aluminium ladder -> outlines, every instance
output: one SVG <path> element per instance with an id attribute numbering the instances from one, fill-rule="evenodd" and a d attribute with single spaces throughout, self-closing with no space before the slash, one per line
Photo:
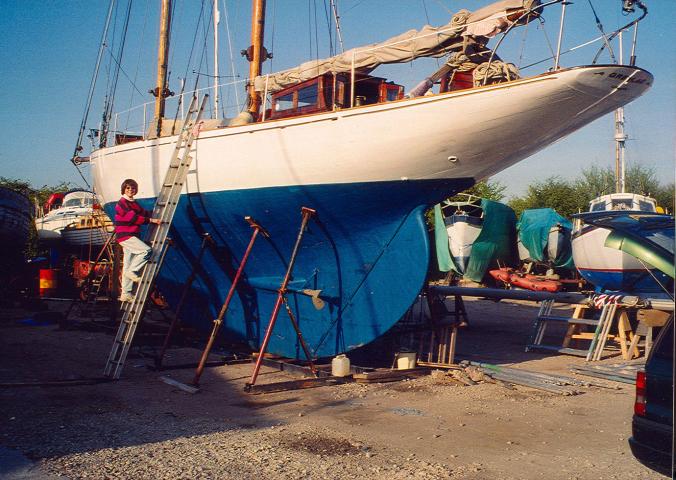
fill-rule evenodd
<path id="1" fill-rule="evenodd" d="M 590 350 L 573 348 L 569 347 L 570 340 L 581 335 L 576 335 L 574 331 L 583 326 L 593 326 L 598 327 L 600 320 L 594 319 L 584 318 L 584 314 L 583 307 L 578 304 L 572 317 L 553 315 L 552 312 L 555 301 L 554 299 L 542 300 L 539 311 L 534 324 L 534 329 L 529 343 L 525 349 L 526 353 L 532 350 L 546 350 L 576 356 L 586 357 Z M 549 323 L 567 325 L 567 331 L 561 346 L 553 345 L 542 344 L 547 327 Z"/>
<path id="2" fill-rule="evenodd" d="M 157 274 L 161 268 L 167 245 L 167 237 L 192 160 L 191 151 L 192 143 L 199 133 L 200 121 L 208 96 L 206 94 L 197 110 L 197 96 L 193 97 L 189 110 L 179 135 L 163 182 L 155 204 L 152 217 L 161 219 L 160 225 L 150 224 L 146 239 L 152 249 L 151 256 L 143 271 L 132 301 L 124 303 L 124 310 L 120 325 L 104 371 L 105 376 L 114 379 L 119 379 L 138 324 L 145 310 L 145 305 Z"/>

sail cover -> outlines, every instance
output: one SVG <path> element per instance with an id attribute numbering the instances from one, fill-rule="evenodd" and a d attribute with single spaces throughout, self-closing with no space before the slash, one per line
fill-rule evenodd
<path id="1" fill-rule="evenodd" d="M 529 11 L 536 15 L 540 0 L 502 0 L 482 8 L 473 13 L 462 9 L 454 15 L 449 23 L 440 27 L 425 26 L 420 30 L 410 30 L 383 42 L 349 50 L 339 55 L 325 59 L 314 60 L 306 62 L 297 67 L 265 76 L 256 77 L 254 84 L 256 91 L 274 93 L 287 87 L 327 73 L 351 72 L 353 66 L 358 73 L 369 73 L 381 64 L 408 62 L 420 57 L 441 57 L 453 50 L 461 50 L 465 36 L 492 37 L 504 31 L 514 23 L 523 23 L 522 14 Z"/>

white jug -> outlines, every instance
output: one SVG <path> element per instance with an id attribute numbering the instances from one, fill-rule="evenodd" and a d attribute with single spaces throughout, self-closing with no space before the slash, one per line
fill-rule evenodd
<path id="1" fill-rule="evenodd" d="M 333 358 L 331 363 L 332 371 L 332 376 L 341 377 L 345 376 L 350 375 L 350 360 L 346 355 L 342 354 Z"/>

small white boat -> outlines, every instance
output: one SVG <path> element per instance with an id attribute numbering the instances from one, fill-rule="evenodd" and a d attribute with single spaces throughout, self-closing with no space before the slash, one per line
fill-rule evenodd
<path id="1" fill-rule="evenodd" d="M 518 237 L 518 249 L 520 262 L 539 264 L 551 268 L 556 267 L 573 268 L 571 260 L 571 235 L 572 223 L 552 209 L 544 208 L 540 209 L 530 209 L 523 212 L 517 225 Z"/>
<path id="2" fill-rule="evenodd" d="M 561 225 L 556 225 L 550 228 L 547 238 L 547 243 L 544 251 L 545 255 L 544 261 L 552 261 L 557 258 L 560 252 L 561 248 L 565 242 L 565 231 Z M 523 262 L 535 262 L 540 260 L 533 258 L 528 249 L 524 245 L 520 238 L 518 244 L 519 259 Z"/>
<path id="3" fill-rule="evenodd" d="M 77 246 L 85 246 L 87 245 L 100 246 L 104 245 L 114 231 L 114 227 L 113 223 L 105 213 L 99 210 L 95 210 L 94 213 L 80 217 L 74 222 L 65 227 L 61 232 L 61 236 L 66 244 Z"/>
<path id="4" fill-rule="evenodd" d="M 600 290 L 623 291 L 661 291 L 660 287 L 654 280 L 649 270 L 636 258 L 622 251 L 606 247 L 605 242 L 610 230 L 585 224 L 583 214 L 576 222 L 573 232 L 573 238 L 572 242 L 574 262 L 581 276 Z M 589 212 L 616 211 L 657 213 L 656 202 L 653 198 L 642 195 L 630 193 L 614 193 L 599 197 L 591 201 Z"/>
<path id="5" fill-rule="evenodd" d="M 36 217 L 35 222 L 39 241 L 47 242 L 59 240 L 63 229 L 67 226 L 77 221 L 80 217 L 84 217 L 90 215 L 94 212 L 95 196 L 92 192 L 79 190 L 66 193 L 61 206 L 51 210 L 44 214 Z"/>
<path id="6" fill-rule="evenodd" d="M 444 221 L 448 235 L 449 246 L 452 258 L 455 265 L 458 269 L 461 275 L 466 271 L 473 245 L 481 232 L 483 225 L 483 211 L 480 198 L 468 195 L 466 200 L 453 202 L 447 201 L 442 203 L 442 212 L 444 215 Z"/>

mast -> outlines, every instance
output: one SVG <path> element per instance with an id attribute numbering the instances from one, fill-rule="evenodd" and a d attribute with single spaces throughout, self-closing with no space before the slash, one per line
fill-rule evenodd
<path id="1" fill-rule="evenodd" d="M 625 193 L 625 144 L 627 137 L 624 130 L 624 107 L 620 107 L 615 110 L 615 133 L 614 137 L 615 141 L 615 188 L 617 193 Z M 622 32 L 620 32 L 618 37 L 619 43 L 619 64 L 623 65 L 623 53 Z"/>
<path id="2" fill-rule="evenodd" d="M 257 118 L 262 101 L 260 93 L 255 90 L 254 84 L 255 78 L 261 74 L 262 68 L 262 63 L 267 57 L 267 53 L 263 46 L 265 15 L 265 0 L 253 0 L 252 7 L 251 45 L 246 53 L 248 59 L 250 63 L 248 93 L 249 99 L 247 111 L 255 118 Z"/>
<path id="3" fill-rule="evenodd" d="M 214 39 L 214 87 L 214 109 L 213 118 L 217 119 L 219 115 L 219 93 L 218 89 L 219 79 L 218 50 L 218 25 L 220 21 L 220 13 L 218 9 L 218 0 L 213 0 L 213 17 Z"/>
<path id="4" fill-rule="evenodd" d="M 616 184 L 616 192 L 621 193 L 625 193 L 625 143 L 627 136 L 624 131 L 624 109 L 621 107 L 615 110 L 615 141 L 616 145 L 615 152 Z"/>
<path id="5" fill-rule="evenodd" d="M 158 51 L 157 76 L 156 88 L 150 91 L 156 98 L 152 133 L 155 137 L 159 137 L 161 133 L 162 121 L 165 110 L 165 98 L 174 94 L 167 89 L 167 78 L 171 16 L 171 0 L 161 0 L 160 33 Z"/>

